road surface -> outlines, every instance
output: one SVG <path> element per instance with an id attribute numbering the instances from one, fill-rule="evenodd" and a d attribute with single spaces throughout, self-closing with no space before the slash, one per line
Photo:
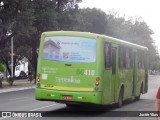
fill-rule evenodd
<path id="1" fill-rule="evenodd" d="M 44 116 L 55 116 L 53 117 L 45 117 L 45 119 L 49 120 L 51 119 L 66 120 L 66 119 L 71 120 L 79 119 L 80 120 L 91 120 L 95 119 L 104 120 L 152 120 L 155 118 L 151 117 L 119 117 L 120 115 L 118 114 L 122 114 L 122 115 L 126 114 L 126 116 L 130 114 L 132 115 L 132 113 L 126 111 L 133 111 L 131 112 L 138 111 L 149 111 L 153 111 L 154 109 L 155 96 L 158 88 L 160 84 L 160 76 L 150 76 L 149 79 L 149 88 L 148 93 L 141 96 L 141 100 L 139 101 L 134 102 L 130 101 L 125 102 L 124 106 L 120 108 L 115 108 L 115 106 L 113 105 L 102 107 L 102 106 L 97 108 L 87 107 L 77 108 L 79 109 L 74 108 L 66 107 L 66 105 L 53 102 L 40 101 L 36 101 L 34 95 L 34 89 L 18 91 L 4 93 L 0 93 L 0 111 L 15 111 L 20 112 L 24 111 L 24 112 L 28 111 L 33 111 L 35 112 L 40 111 L 40 113 Z M 9 120 L 16 120 L 21 119 L 23 118 L 19 118 L 15 117 L 16 118 L 0 118 L 0 120 L 2 119 Z M 43 116 L 42 118 L 24 118 L 27 119 L 31 119 L 29 120 L 35 119 L 39 120 L 40 119 L 44 119 Z M 123 111 L 122 113 L 120 112 Z"/>

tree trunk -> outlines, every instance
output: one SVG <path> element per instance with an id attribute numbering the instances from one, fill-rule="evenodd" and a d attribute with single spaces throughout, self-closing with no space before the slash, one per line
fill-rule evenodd
<path id="1" fill-rule="evenodd" d="M 0 79 L 0 88 L 4 87 L 3 86 L 2 83 L 2 79 Z"/>
<path id="2" fill-rule="evenodd" d="M 36 84 L 36 80 L 37 68 L 37 58 L 38 56 L 36 51 L 35 50 L 33 56 L 34 60 L 33 58 L 34 62 L 33 60 L 34 65 L 33 63 L 34 67 L 34 76 L 35 82 Z"/>

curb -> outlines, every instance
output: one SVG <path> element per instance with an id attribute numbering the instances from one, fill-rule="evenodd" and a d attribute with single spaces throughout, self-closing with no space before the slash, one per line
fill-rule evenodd
<path id="1" fill-rule="evenodd" d="M 0 93 L 4 93 L 8 92 L 17 91 L 30 89 L 34 89 L 36 87 L 34 86 L 28 86 L 30 87 L 17 88 L 12 88 L 8 89 L 0 90 Z"/>

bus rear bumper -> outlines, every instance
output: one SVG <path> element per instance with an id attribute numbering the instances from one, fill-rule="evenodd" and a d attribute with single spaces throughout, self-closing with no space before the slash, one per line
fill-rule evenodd
<path id="1" fill-rule="evenodd" d="M 66 91 L 50 90 L 46 89 L 36 88 L 35 91 L 35 96 L 36 100 L 50 101 L 54 101 L 64 103 L 86 103 L 97 104 L 101 104 L 102 102 L 101 100 L 102 92 L 80 92 Z"/>

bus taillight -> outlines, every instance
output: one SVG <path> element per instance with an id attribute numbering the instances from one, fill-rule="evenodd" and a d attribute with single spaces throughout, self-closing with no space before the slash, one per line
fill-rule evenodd
<path id="1" fill-rule="evenodd" d="M 40 74 L 38 72 L 37 77 L 37 82 L 40 82 Z"/>
<path id="2" fill-rule="evenodd" d="M 40 76 L 39 72 L 37 75 L 38 79 Z"/>
<path id="3" fill-rule="evenodd" d="M 100 79 L 100 77 L 96 77 L 96 81 L 99 81 Z"/>
<path id="4" fill-rule="evenodd" d="M 99 82 L 96 82 L 95 85 L 98 86 L 99 86 Z"/>

